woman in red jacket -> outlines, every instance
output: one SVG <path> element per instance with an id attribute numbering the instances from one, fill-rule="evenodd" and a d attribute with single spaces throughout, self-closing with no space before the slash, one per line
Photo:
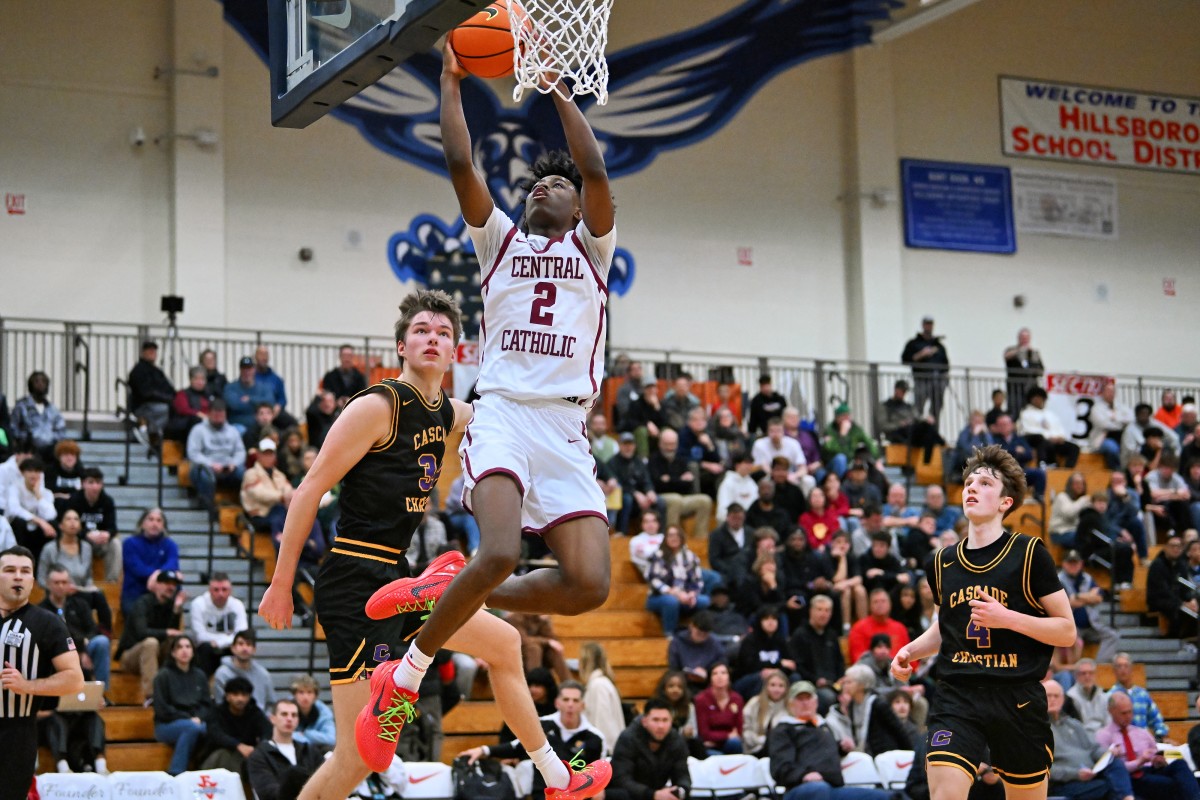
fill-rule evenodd
<path id="1" fill-rule="evenodd" d="M 739 754 L 743 751 L 741 742 L 744 702 L 741 696 L 731 688 L 731 675 L 727 664 L 719 663 L 711 668 L 709 687 L 697 694 L 693 701 L 696 711 L 698 733 L 710 755 Z"/>

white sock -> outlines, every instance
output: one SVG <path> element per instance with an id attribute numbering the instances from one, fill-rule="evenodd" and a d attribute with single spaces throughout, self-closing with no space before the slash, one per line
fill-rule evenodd
<path id="1" fill-rule="evenodd" d="M 527 750 L 531 759 L 549 788 L 566 789 L 570 781 L 570 773 L 566 766 L 547 742 L 540 748 L 536 750 Z"/>
<path id="2" fill-rule="evenodd" d="M 414 692 L 418 691 L 420 684 L 433 660 L 433 657 L 422 653 L 414 643 L 402 659 L 400 666 L 392 673 L 393 681 L 397 687 Z"/>
<path id="3" fill-rule="evenodd" d="M 108 773 L 106 758 L 103 756 L 98 756 L 95 760 L 94 766 L 96 774 L 107 775 Z"/>
<path id="4" fill-rule="evenodd" d="M 57 763 L 57 771 L 60 773 L 72 773 L 68 763 L 65 759 L 60 759 Z"/>

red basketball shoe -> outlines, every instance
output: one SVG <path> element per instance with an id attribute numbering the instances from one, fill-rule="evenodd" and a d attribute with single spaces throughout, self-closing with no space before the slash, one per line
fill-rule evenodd
<path id="1" fill-rule="evenodd" d="M 401 664 L 401 660 L 391 660 L 374 669 L 370 679 L 371 699 L 359 714 L 356 723 L 356 742 L 359 753 L 365 764 L 374 772 L 385 772 L 390 767 L 403 726 L 413 720 L 417 713 L 415 703 L 418 697 L 416 693 L 397 687 L 392 678 L 395 669 Z"/>
<path id="2" fill-rule="evenodd" d="M 439 599 L 449 583 L 465 566 L 465 559 L 461 552 L 453 550 L 439 556 L 432 561 L 420 576 L 395 580 L 377 590 L 366 603 L 365 609 L 368 617 L 377 620 L 388 618 L 399 614 L 417 611 L 431 611 L 435 602 Z"/>
<path id="3" fill-rule="evenodd" d="M 545 793 L 545 800 L 582 800 L 593 797 L 602 791 L 608 784 L 612 775 L 611 762 L 599 760 L 585 766 L 581 760 L 566 761 L 570 771 L 570 781 L 567 788 L 546 788 Z"/>

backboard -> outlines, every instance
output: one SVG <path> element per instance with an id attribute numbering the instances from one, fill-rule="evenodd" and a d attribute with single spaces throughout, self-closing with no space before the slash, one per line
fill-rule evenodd
<path id="1" fill-rule="evenodd" d="M 304 128 L 388 73 L 391 69 L 414 54 L 430 50 L 441 36 L 486 6 L 492 0 L 269 0 L 269 54 L 272 101 L 272 123 L 277 127 Z"/>

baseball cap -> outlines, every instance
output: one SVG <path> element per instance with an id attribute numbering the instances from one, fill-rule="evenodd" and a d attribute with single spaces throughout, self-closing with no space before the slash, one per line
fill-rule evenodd
<path id="1" fill-rule="evenodd" d="M 159 573 L 157 580 L 160 582 L 173 582 L 177 584 L 182 584 L 182 577 L 179 572 L 172 570 L 164 570 Z"/>
<path id="2" fill-rule="evenodd" d="M 1073 561 L 1082 561 L 1082 557 L 1079 551 L 1072 549 L 1067 552 L 1063 559 L 1064 562 Z"/>
<path id="3" fill-rule="evenodd" d="M 241 368 L 252 367 L 255 365 L 253 359 L 248 356 L 243 356 L 239 362 L 239 365 Z"/>
<path id="4" fill-rule="evenodd" d="M 843 402 L 838 405 L 835 409 L 835 416 L 846 414 L 850 414 L 850 408 L 848 404 Z"/>
<path id="5" fill-rule="evenodd" d="M 149 349 L 153 349 L 157 350 L 159 345 L 153 340 L 146 340 L 142 342 L 141 348 L 143 351 Z"/>
<path id="6" fill-rule="evenodd" d="M 790 686 L 787 696 L 788 701 L 793 699 L 802 694 L 806 694 L 816 696 L 816 688 L 812 682 L 805 680 L 800 680 Z"/>
<path id="7" fill-rule="evenodd" d="M 258 445 L 258 451 L 276 451 L 277 447 L 273 439 L 267 438 L 263 438 Z"/>
<path id="8" fill-rule="evenodd" d="M 636 438 L 632 432 L 621 432 L 618 437 L 618 442 L 622 443 L 635 442 Z"/>

